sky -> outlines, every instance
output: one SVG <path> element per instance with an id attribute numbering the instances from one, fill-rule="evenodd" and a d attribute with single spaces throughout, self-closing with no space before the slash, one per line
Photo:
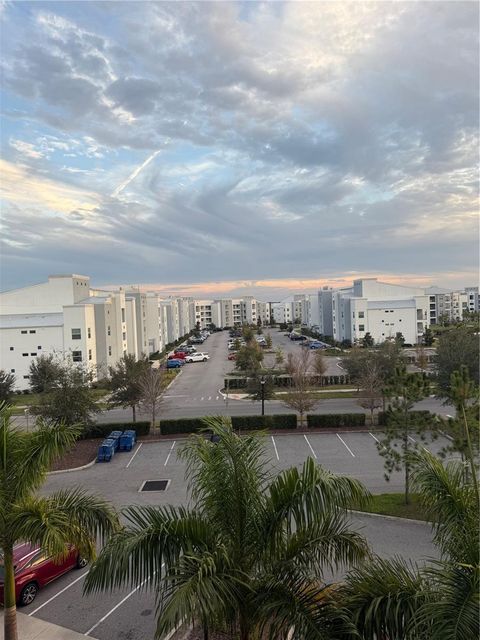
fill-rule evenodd
<path id="1" fill-rule="evenodd" d="M 0 186 L 2 191 L 0 267 L 1 290 L 37 283 L 58 272 L 90 275 L 94 285 L 143 284 L 174 293 L 216 294 L 262 293 L 265 300 L 295 291 L 315 290 L 324 284 L 344 285 L 359 277 L 377 277 L 391 282 L 458 287 L 478 282 L 478 127 L 479 123 L 478 2 L 160 2 L 6 2 L 0 5 L 2 85 Z"/>

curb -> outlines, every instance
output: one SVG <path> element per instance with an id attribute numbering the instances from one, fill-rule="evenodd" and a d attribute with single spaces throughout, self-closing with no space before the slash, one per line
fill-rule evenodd
<path id="1" fill-rule="evenodd" d="M 47 476 L 65 473 L 82 470 L 88 468 L 92 466 L 96 463 L 96 456 L 92 461 L 84 465 L 78 467 L 53 471 L 47 473 Z"/>
<path id="2" fill-rule="evenodd" d="M 420 520 L 402 517 L 379 514 L 354 510 L 349 510 L 350 513 L 357 515 L 364 515 L 375 518 L 381 518 L 391 520 L 398 522 L 398 521 L 403 522 L 411 522 L 416 524 L 425 525 L 431 525 L 431 523 L 427 521 Z"/>
<path id="3" fill-rule="evenodd" d="M 181 368 L 178 374 L 177 374 L 167 386 L 164 391 L 164 393 L 169 389 L 176 380 L 180 377 L 183 372 L 183 371 Z"/>

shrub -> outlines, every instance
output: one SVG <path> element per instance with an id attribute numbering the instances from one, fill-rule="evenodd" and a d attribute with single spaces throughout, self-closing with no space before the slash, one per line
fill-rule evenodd
<path id="1" fill-rule="evenodd" d="M 425 420 L 430 419 L 434 420 L 435 416 L 436 415 L 427 410 L 417 410 L 415 411 L 409 411 L 409 419 L 412 424 L 419 419 Z M 378 412 L 378 426 L 386 426 L 389 416 L 389 412 Z"/>
<path id="2" fill-rule="evenodd" d="M 366 417 L 365 413 L 344 413 L 340 414 L 307 414 L 307 422 L 308 428 L 328 428 L 364 426 Z"/>
<path id="3" fill-rule="evenodd" d="M 294 414 L 276 414 L 278 415 L 250 416 L 232 416 L 232 429 L 249 430 L 272 429 L 297 429 L 297 416 Z"/>
<path id="4" fill-rule="evenodd" d="M 178 419 L 166 419 L 160 421 L 160 430 L 162 435 L 178 434 L 185 433 L 193 433 L 205 428 L 205 424 L 203 423 L 201 418 L 182 418 Z"/>
<path id="5" fill-rule="evenodd" d="M 91 425 L 89 425 L 82 435 L 80 439 L 95 438 L 103 438 L 109 435 L 112 431 L 117 430 L 123 431 L 128 429 L 132 429 L 136 431 L 137 437 L 139 436 L 148 435 L 150 431 L 150 422 L 146 421 L 140 421 L 136 422 L 105 423 L 98 423 Z"/>

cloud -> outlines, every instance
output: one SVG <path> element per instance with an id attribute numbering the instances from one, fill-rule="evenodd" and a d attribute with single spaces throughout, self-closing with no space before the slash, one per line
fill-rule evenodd
<path id="1" fill-rule="evenodd" d="M 115 275 L 118 281 L 150 281 L 159 273 L 172 282 L 268 280 L 320 280 L 329 273 L 392 273 L 428 278 L 430 273 L 475 278 L 478 250 L 478 6 L 474 3 L 207 3 L 124 3 L 90 3 L 81 16 L 69 4 L 31 5 L 26 20 L 13 2 L 4 12 L 6 41 L 3 47 L 7 144 L 4 155 L 21 186 L 17 194 L 11 179 L 6 194 L 7 225 L 23 219 L 22 207 L 36 211 L 38 227 L 47 235 L 41 241 L 32 234 L 28 243 L 30 255 L 53 262 L 55 234 L 44 224 L 58 213 L 70 222 L 62 233 L 75 235 L 77 261 L 83 256 L 97 278 L 106 281 L 120 249 L 123 259 Z M 10 246 L 8 269 L 13 281 L 26 251 Z M 92 252 L 101 237 L 105 244 L 96 257 Z M 57 271 L 63 269 L 65 256 L 59 253 Z M 161 161 L 153 162 L 162 148 Z"/>

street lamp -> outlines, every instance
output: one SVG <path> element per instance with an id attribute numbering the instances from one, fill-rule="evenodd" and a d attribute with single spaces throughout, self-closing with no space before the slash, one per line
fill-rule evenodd
<path id="1" fill-rule="evenodd" d="M 264 416 L 264 411 L 265 391 L 265 383 L 266 381 L 264 376 L 262 376 L 260 380 L 261 388 L 261 398 L 262 406 L 261 415 Z"/>

